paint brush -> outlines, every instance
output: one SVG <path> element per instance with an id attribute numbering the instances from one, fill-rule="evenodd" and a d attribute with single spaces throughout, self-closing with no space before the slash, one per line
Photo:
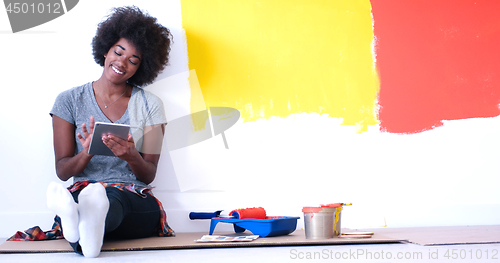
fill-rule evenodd
<path id="1" fill-rule="evenodd" d="M 336 207 L 349 206 L 353 204 L 351 203 L 329 203 L 331 204 L 321 205 L 321 207 Z"/>

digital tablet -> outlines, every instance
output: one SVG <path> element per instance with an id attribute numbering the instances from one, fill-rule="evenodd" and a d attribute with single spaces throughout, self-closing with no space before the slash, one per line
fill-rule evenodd
<path id="1" fill-rule="evenodd" d="M 102 140 L 102 136 L 105 135 L 112 134 L 126 140 L 128 136 L 130 128 L 130 126 L 128 125 L 111 123 L 97 122 L 96 121 L 88 153 L 94 155 L 98 155 L 115 156 L 113 152 L 104 144 Z"/>

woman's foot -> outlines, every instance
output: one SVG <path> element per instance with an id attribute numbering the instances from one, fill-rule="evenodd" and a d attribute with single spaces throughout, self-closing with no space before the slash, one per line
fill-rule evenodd
<path id="1" fill-rule="evenodd" d="M 85 257 L 97 257 L 100 253 L 103 242 L 106 216 L 109 208 L 109 203 L 105 189 L 99 182 L 94 184 L 90 184 L 81 191 L 78 198 L 79 203 L 78 205 L 78 209 L 80 217 L 80 221 L 78 226 L 80 235 L 80 239 L 79 243 L 82 248 L 82 251 Z"/>
<path id="2" fill-rule="evenodd" d="M 79 240 L 79 231 L 78 227 L 79 223 L 79 217 L 78 206 L 75 202 L 70 192 L 60 184 L 51 181 L 47 189 L 47 202 L 48 208 L 57 214 L 61 219 L 62 229 L 64 237 L 68 242 L 74 243 Z"/>

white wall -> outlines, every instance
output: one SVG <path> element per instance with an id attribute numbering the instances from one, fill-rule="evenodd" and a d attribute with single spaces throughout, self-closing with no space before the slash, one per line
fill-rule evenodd
<path id="1" fill-rule="evenodd" d="M 190 221 L 187 214 L 191 211 L 214 211 L 220 209 L 261 206 L 271 215 L 301 216 L 301 206 L 337 202 L 354 202 L 353 206 L 344 208 L 342 221 L 343 227 L 396 227 L 415 226 L 496 224 L 500 222 L 499 166 L 500 154 L 500 118 L 492 118 L 451 121 L 436 129 L 418 134 L 406 135 L 383 133 L 374 125 L 365 133 L 357 134 L 354 127 L 340 125 L 341 120 L 315 114 L 300 114 L 282 118 L 273 118 L 244 123 L 240 121 L 225 132 L 229 149 L 225 149 L 221 135 L 195 145 L 171 152 L 165 151 L 162 157 L 154 191 L 166 207 L 171 227 L 180 232 L 195 231 L 208 231 L 209 221 Z M 0 154 L 0 174 L 6 186 L 0 191 L 0 237 L 6 237 L 35 225 L 49 230 L 54 215 L 45 207 L 45 190 L 50 181 L 59 181 L 55 175 L 50 110 L 55 98 L 61 91 L 97 79 L 102 69 L 93 61 L 90 44 L 97 24 L 111 7 L 132 4 L 148 11 L 173 31 L 175 42 L 172 53 L 171 66 L 163 73 L 161 83 L 166 85 L 164 90 L 152 87 L 164 100 L 169 120 L 184 115 L 189 107 L 189 85 L 181 76 L 188 70 L 185 36 L 182 28 L 179 1 L 164 1 L 80 1 L 76 7 L 67 14 L 43 25 L 20 33 L 12 34 L 6 14 L 0 11 L 0 28 L 2 87 L 0 102 L 0 127 L 2 138 Z M 217 229 L 232 229 L 227 225 L 220 225 Z"/>

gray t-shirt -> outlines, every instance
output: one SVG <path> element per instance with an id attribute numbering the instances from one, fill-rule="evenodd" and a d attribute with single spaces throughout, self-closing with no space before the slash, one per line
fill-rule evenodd
<path id="1" fill-rule="evenodd" d="M 65 91 L 59 94 L 50 113 L 51 115 L 55 115 L 75 125 L 75 145 L 76 143 L 75 155 L 84 149 L 76 136 L 77 132 L 83 134 L 82 127 L 83 123 L 89 124 L 90 116 L 93 116 L 96 122 L 111 122 L 104 114 L 99 107 L 95 98 L 92 86 L 92 81 L 88 83 Z M 163 124 L 167 123 L 163 105 L 161 99 L 151 93 L 140 88 L 134 87 L 128 105 L 128 107 L 123 116 L 114 123 L 121 124 L 126 124 L 131 126 L 130 132 L 133 136 L 137 150 L 141 152 L 144 127 L 152 125 Z M 101 182 L 128 183 L 135 183 L 137 186 L 146 187 L 146 184 L 138 180 L 131 170 L 127 162 L 114 156 L 110 156 L 94 155 L 93 157 L 83 172 L 73 177 L 75 182 L 85 180 L 93 180 Z"/>

